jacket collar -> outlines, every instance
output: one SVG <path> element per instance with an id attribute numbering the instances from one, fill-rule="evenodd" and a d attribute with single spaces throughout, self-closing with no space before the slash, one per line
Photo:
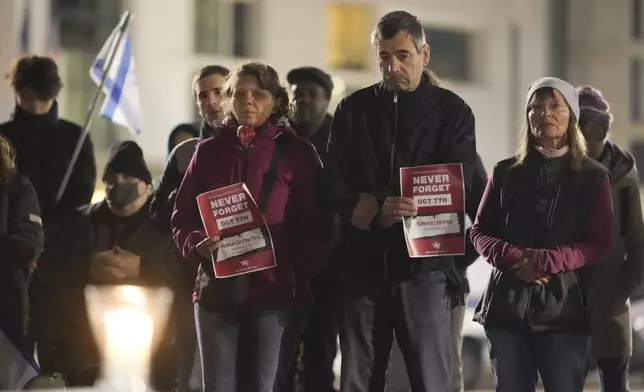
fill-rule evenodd
<path id="1" fill-rule="evenodd" d="M 282 133 L 288 133 L 296 135 L 295 131 L 290 126 L 289 121 L 278 120 L 271 117 L 269 120 L 260 126 L 255 128 L 256 134 L 256 139 L 274 139 Z M 220 123 L 215 125 L 215 138 L 222 140 L 225 140 L 238 142 L 237 133 L 238 123 L 233 116 L 229 116 Z"/>
<path id="2" fill-rule="evenodd" d="M 57 123 L 58 119 L 58 105 L 55 100 L 50 110 L 46 113 L 41 115 L 37 115 L 31 114 L 26 112 L 22 109 L 16 103 L 13 115 L 13 120 L 17 122 L 25 124 L 31 126 L 29 127 L 44 128 L 53 127 Z"/>

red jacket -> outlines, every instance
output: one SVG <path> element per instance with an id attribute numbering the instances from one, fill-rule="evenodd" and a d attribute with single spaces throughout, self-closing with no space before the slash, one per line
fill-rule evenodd
<path id="1" fill-rule="evenodd" d="M 241 297 L 235 282 L 239 278 L 215 279 L 210 262 L 203 259 L 195 297 L 204 308 L 219 312 L 243 309 L 259 309 L 309 306 L 312 301 L 309 282 L 325 258 L 325 248 L 330 229 L 329 220 L 318 205 L 318 178 L 322 164 L 313 146 L 308 142 L 297 137 L 293 129 L 280 127 L 271 123 L 256 129 L 256 138 L 248 148 L 244 149 L 237 138 L 235 122 L 229 119 L 216 130 L 216 136 L 199 143 L 177 195 L 172 219 L 173 235 L 176 243 L 187 260 L 198 258 L 196 247 L 207 236 L 203 227 L 196 201 L 198 194 L 240 182 L 245 182 L 253 197 L 257 200 L 276 145 L 275 137 L 280 136 L 281 160 L 277 168 L 277 178 L 267 202 L 264 215 L 271 231 L 278 267 L 245 275 L 246 280 Z"/>

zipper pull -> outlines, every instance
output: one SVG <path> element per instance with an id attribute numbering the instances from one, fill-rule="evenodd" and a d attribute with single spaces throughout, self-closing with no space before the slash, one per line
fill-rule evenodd
<path id="1" fill-rule="evenodd" d="M 394 92 L 393 97 L 393 103 L 396 104 L 398 103 L 398 96 L 397 92 Z"/>

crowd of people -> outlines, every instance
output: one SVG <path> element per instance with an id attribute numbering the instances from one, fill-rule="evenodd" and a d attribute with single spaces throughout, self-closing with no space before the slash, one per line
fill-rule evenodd
<path id="1" fill-rule="evenodd" d="M 153 356 L 151 382 L 159 391 L 254 392 L 329 392 L 335 390 L 333 366 L 339 339 L 342 358 L 340 392 L 384 392 L 393 341 L 402 353 L 412 392 L 455 392 L 464 390 L 460 349 L 468 285 L 466 269 L 480 256 L 495 267 L 474 319 L 485 327 L 496 388 L 500 392 L 534 392 L 539 375 L 547 392 L 582 392 L 590 362 L 596 360 L 604 392 L 628 392 L 628 367 L 631 348 L 628 298 L 643 281 L 644 233 L 637 170 L 633 156 L 607 140 L 613 118 L 601 91 L 589 86 L 577 87 L 554 77 L 537 78 L 527 89 L 519 151 L 496 165 L 489 179 L 476 149 L 474 115 L 468 104 L 429 73 L 430 51 L 421 22 L 406 11 L 384 14 L 370 35 L 383 80 L 343 98 L 332 117 L 327 110 L 334 87 L 330 75 L 312 66 L 290 70 L 285 87 L 274 68 L 261 62 L 245 62 L 230 70 L 217 64 L 204 67 L 194 78 L 192 89 L 202 122 L 179 124 L 168 137 L 168 159 L 162 175 L 155 181 L 136 142 L 126 140 L 111 147 L 101 178 L 106 188 L 105 200 L 91 205 L 97 171 L 91 140 L 86 138 L 62 199 L 55 198 L 82 129 L 58 117 L 56 98 L 62 86 L 55 62 L 47 57 L 28 56 L 18 61 L 9 78 L 17 100 L 13 118 L 0 126 L 0 317 L 3 331 L 23 353 L 35 352 L 43 375 L 59 374 L 72 387 L 94 385 L 101 370 L 99 350 L 90 329 L 83 292 L 86 285 L 125 284 L 169 287 L 175 292 L 168 325 Z M 409 258 L 401 222 L 419 212 L 413 199 L 401 197 L 400 168 L 445 163 L 462 164 L 467 216 L 472 220 L 464 256 Z M 221 247 L 221 238 L 207 236 L 196 200 L 199 194 L 242 182 L 257 201 L 273 238 L 276 267 L 226 279 L 215 277 L 211 255 Z M 201 386 L 190 385 L 191 374 L 200 373 Z M 12 385 L 15 381 L 0 379 L 0 388 Z"/>

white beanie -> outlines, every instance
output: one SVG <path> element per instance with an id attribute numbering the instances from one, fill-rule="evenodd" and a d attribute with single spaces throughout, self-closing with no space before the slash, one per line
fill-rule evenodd
<path id="1" fill-rule="evenodd" d="M 526 110 L 528 109 L 531 98 L 537 91 L 543 88 L 552 88 L 558 91 L 563 96 L 570 108 L 574 116 L 576 121 L 578 121 L 580 113 L 579 100 L 577 91 L 573 86 L 564 80 L 553 77 L 544 77 L 536 80 L 530 85 L 526 99 Z"/>

